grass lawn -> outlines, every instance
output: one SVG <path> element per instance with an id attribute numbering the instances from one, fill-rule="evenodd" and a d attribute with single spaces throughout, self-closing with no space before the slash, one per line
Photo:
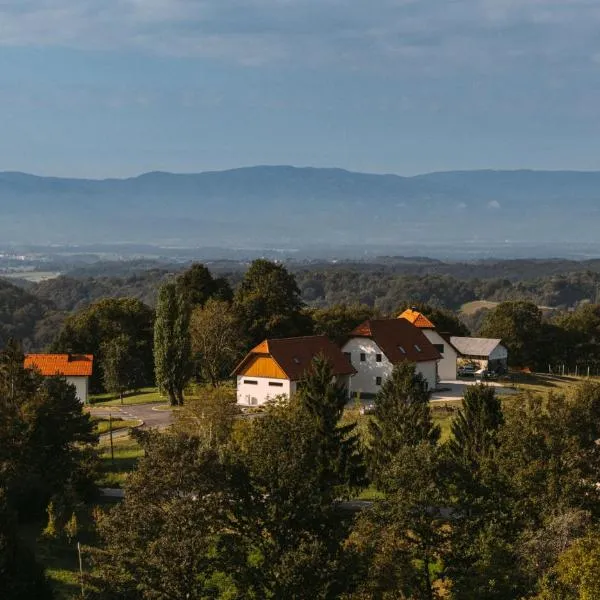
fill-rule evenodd
<path id="1" fill-rule="evenodd" d="M 519 392 L 528 392 L 545 394 L 552 391 L 557 392 L 563 392 L 578 384 L 588 380 L 586 377 L 563 376 L 534 373 L 511 373 L 507 381 L 502 383 L 507 387 L 510 387 Z M 600 378 L 590 378 L 591 381 L 599 382 Z"/>
<path id="2" fill-rule="evenodd" d="M 138 426 L 141 422 L 138 420 L 125 420 L 118 417 L 112 417 L 112 430 L 115 431 Z M 96 431 L 101 435 L 109 432 L 110 426 L 110 422 L 108 418 L 95 415 L 91 417 L 96 427 Z"/>
<path id="3" fill-rule="evenodd" d="M 138 391 L 129 393 L 123 397 L 123 405 L 128 405 L 152 403 L 163 403 L 167 401 L 166 397 L 161 396 L 156 388 L 144 388 Z M 121 406 L 121 402 L 118 396 L 112 393 L 106 393 L 90 396 L 90 404 L 94 406 Z"/>
<path id="4" fill-rule="evenodd" d="M 500 303 L 496 302 L 481 300 L 466 303 L 461 306 L 460 312 L 466 315 L 473 315 L 478 311 L 485 308 L 488 309 L 493 309 Z"/>
<path id="5" fill-rule="evenodd" d="M 132 438 L 128 437 L 116 439 L 113 443 L 114 453 L 114 463 L 111 459 L 110 446 L 108 440 L 104 441 L 100 444 L 101 458 L 101 475 L 96 483 L 100 487 L 107 487 L 118 488 L 122 487 L 128 476 L 135 469 L 138 460 L 143 454 L 143 450 L 137 442 Z"/>

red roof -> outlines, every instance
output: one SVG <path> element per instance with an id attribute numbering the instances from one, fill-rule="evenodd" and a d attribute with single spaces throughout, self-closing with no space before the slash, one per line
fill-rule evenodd
<path id="1" fill-rule="evenodd" d="M 24 364 L 25 368 L 38 370 L 44 376 L 56 376 L 54 375 L 88 377 L 92 375 L 94 355 L 59 354 L 26 354 Z"/>
<path id="2" fill-rule="evenodd" d="M 238 374 L 250 358 L 259 355 L 267 355 L 274 359 L 290 380 L 297 381 L 303 378 L 306 373 L 311 367 L 313 359 L 319 355 L 324 356 L 330 363 L 333 375 L 354 375 L 356 371 L 349 360 L 342 352 L 339 347 L 325 336 L 306 336 L 300 337 L 265 340 L 251 350 L 241 363 L 236 368 L 233 374 Z"/>
<path id="3" fill-rule="evenodd" d="M 375 319 L 366 321 L 354 329 L 348 337 L 369 337 L 379 346 L 390 362 L 397 363 L 402 361 L 423 362 L 437 360 L 442 358 L 440 354 L 419 328 L 413 325 L 407 319 Z"/>
<path id="4" fill-rule="evenodd" d="M 418 328 L 435 329 L 435 325 L 422 313 L 416 310 L 408 308 L 397 317 L 408 321 Z"/>

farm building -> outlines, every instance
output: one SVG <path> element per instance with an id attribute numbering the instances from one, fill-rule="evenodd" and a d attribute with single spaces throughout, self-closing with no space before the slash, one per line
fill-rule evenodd
<path id="1" fill-rule="evenodd" d="M 375 395 L 380 389 L 383 383 L 391 373 L 395 364 L 404 361 L 415 362 L 416 372 L 423 375 L 430 389 L 437 387 L 438 375 L 438 365 L 441 355 L 427 338 L 422 330 L 405 319 L 374 319 L 366 321 L 354 329 L 342 349 L 357 372 L 351 381 L 352 393 L 367 397 Z"/>
<path id="2" fill-rule="evenodd" d="M 456 379 L 457 373 L 457 365 L 459 354 L 447 338 L 437 331 L 434 324 L 424 315 L 420 312 L 414 309 L 409 308 L 399 315 L 399 318 L 407 320 L 415 326 L 419 328 L 440 354 L 441 358 L 438 364 L 438 375 L 441 380 L 452 380 Z"/>
<path id="3" fill-rule="evenodd" d="M 75 388 L 78 399 L 84 403 L 88 403 L 89 378 L 92 376 L 94 356 L 92 355 L 66 354 L 26 354 L 24 364 L 25 368 L 37 370 L 41 375 L 46 377 L 59 376 L 64 376 L 68 383 L 72 384 Z"/>
<path id="4" fill-rule="evenodd" d="M 452 344 L 460 354 L 460 361 L 473 363 L 484 369 L 491 371 L 502 372 L 506 372 L 508 365 L 508 352 L 505 346 L 501 345 L 501 339 L 487 338 L 461 337 L 453 336 L 449 339 Z"/>
<path id="5" fill-rule="evenodd" d="M 349 361 L 337 346 L 325 336 L 309 336 L 290 338 L 265 340 L 251 350 L 233 372 L 237 379 L 237 404 L 248 406 L 259 406 L 279 396 L 288 397 L 296 392 L 299 385 L 309 370 L 315 357 L 322 356 L 331 364 L 334 379 L 350 391 L 350 377 L 356 372 Z"/>

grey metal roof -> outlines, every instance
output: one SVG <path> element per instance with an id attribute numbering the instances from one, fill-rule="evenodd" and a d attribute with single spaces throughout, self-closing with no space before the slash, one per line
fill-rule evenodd
<path id="1" fill-rule="evenodd" d="M 485 338 L 463 337 L 451 336 L 450 342 L 460 354 L 471 356 L 489 356 L 497 346 L 501 343 L 501 339 Z"/>

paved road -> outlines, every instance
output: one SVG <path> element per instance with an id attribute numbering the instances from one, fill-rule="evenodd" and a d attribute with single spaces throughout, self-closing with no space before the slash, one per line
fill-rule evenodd
<path id="1" fill-rule="evenodd" d="M 173 423 L 173 416 L 171 410 L 154 410 L 158 407 L 164 407 L 168 405 L 152 403 L 150 404 L 131 405 L 104 407 L 90 407 L 89 410 L 91 414 L 99 416 L 107 416 L 111 414 L 115 417 L 119 417 L 127 420 L 138 419 L 144 422 L 142 428 L 147 429 L 151 428 L 164 429 Z"/>
<path id="2" fill-rule="evenodd" d="M 432 401 L 447 401 L 461 399 L 463 396 L 465 388 L 470 385 L 474 385 L 482 381 L 472 379 L 441 381 L 438 386 L 445 391 L 434 391 L 431 396 Z M 504 386 L 500 383 L 493 381 L 485 380 L 483 383 L 495 388 L 497 395 L 511 395 L 517 393 L 512 389 Z"/>

